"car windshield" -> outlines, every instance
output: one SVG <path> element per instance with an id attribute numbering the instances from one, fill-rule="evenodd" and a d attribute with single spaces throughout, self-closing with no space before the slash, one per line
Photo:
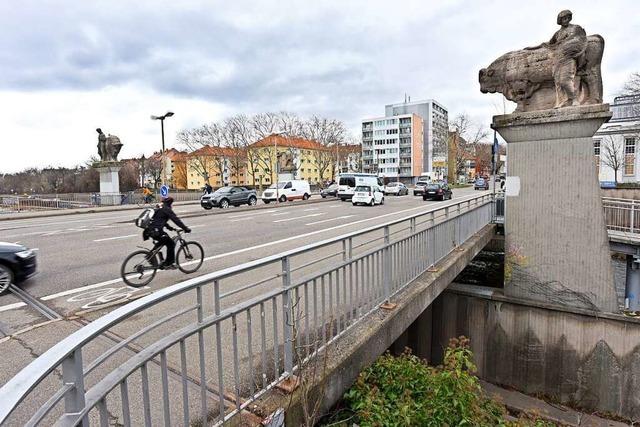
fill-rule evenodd
<path id="1" fill-rule="evenodd" d="M 339 181 L 339 185 L 344 186 L 354 187 L 356 186 L 355 181 L 355 177 L 341 177 Z"/>
<path id="2" fill-rule="evenodd" d="M 400 183 L 396 182 L 393 182 L 386 185 L 389 187 L 394 187 L 399 186 Z"/>
<path id="3" fill-rule="evenodd" d="M 476 182 L 482 184 L 483 184 L 485 180 L 483 179 L 485 178 L 478 178 Z"/>
<path id="4" fill-rule="evenodd" d="M 277 188 L 279 189 L 283 189 L 287 183 L 288 182 L 280 182 L 277 184 Z M 276 184 L 272 184 L 269 188 L 270 189 L 276 189 Z"/>
<path id="5" fill-rule="evenodd" d="M 221 194 L 228 193 L 231 189 L 231 187 L 222 187 L 218 189 L 212 194 Z"/>
<path id="6" fill-rule="evenodd" d="M 368 192 L 372 189 L 371 188 L 370 186 L 357 186 L 355 189 L 355 191 L 362 192 Z"/>
<path id="7" fill-rule="evenodd" d="M 434 183 L 427 185 L 427 188 L 432 189 L 439 189 L 441 188 L 441 184 L 439 183 Z"/>

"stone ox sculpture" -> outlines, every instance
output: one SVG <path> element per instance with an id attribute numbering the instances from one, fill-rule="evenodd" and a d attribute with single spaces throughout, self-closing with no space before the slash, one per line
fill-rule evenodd
<path id="1" fill-rule="evenodd" d="M 482 93 L 501 93 L 508 99 L 517 103 L 516 112 L 523 112 L 579 105 L 598 104 L 602 103 L 602 90 L 601 63 L 604 47 L 604 39 L 599 35 L 587 36 L 581 26 L 570 24 L 572 16 L 570 11 L 566 10 L 559 13 L 557 22 L 561 27 L 548 42 L 521 50 L 506 53 L 494 61 L 489 67 L 481 69 L 479 73 L 479 80 Z"/>
<path id="2" fill-rule="evenodd" d="M 95 130 L 98 134 L 98 153 L 100 157 L 100 162 L 117 162 L 117 157 L 123 145 L 120 140 L 117 136 L 113 135 L 106 136 L 99 127 Z"/>

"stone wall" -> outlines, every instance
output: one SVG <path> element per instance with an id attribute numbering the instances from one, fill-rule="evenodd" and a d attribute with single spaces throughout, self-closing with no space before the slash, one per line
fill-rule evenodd
<path id="1" fill-rule="evenodd" d="M 588 410 L 613 413 L 632 420 L 640 420 L 640 321 L 620 315 L 589 312 L 520 301 L 504 296 L 501 291 L 488 288 L 454 285 L 433 303 L 432 363 L 440 363 L 442 351 L 451 337 L 464 335 L 470 338 L 480 377 L 493 383 L 509 386 L 529 394 L 541 394 Z"/>
<path id="2" fill-rule="evenodd" d="M 622 188 L 618 189 L 601 189 L 601 197 L 618 198 L 627 199 L 640 200 L 640 188 Z"/>

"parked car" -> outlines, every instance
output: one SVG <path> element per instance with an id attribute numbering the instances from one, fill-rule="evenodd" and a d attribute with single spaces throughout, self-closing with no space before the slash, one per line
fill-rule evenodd
<path id="1" fill-rule="evenodd" d="M 338 190 L 339 186 L 338 184 L 333 184 L 324 189 L 322 189 L 320 194 L 322 198 L 325 198 L 329 196 L 336 197 L 337 197 Z"/>
<path id="2" fill-rule="evenodd" d="M 36 273 L 37 269 L 36 255 L 34 251 L 22 245 L 0 242 L 0 293 L 5 292 L 11 284 L 18 285 Z"/>
<path id="3" fill-rule="evenodd" d="M 478 178 L 477 178 L 474 184 L 474 189 L 477 190 L 488 190 L 489 188 L 489 183 L 487 179 L 480 177 Z"/>
<path id="4" fill-rule="evenodd" d="M 437 182 L 427 185 L 425 188 L 423 196 L 422 196 L 424 201 L 431 199 L 436 199 L 443 200 L 452 198 L 452 191 L 448 184 L 443 182 Z"/>
<path id="5" fill-rule="evenodd" d="M 366 205 L 373 206 L 376 204 L 384 205 L 384 194 L 381 187 L 374 185 L 361 185 L 356 187 L 353 195 L 351 200 L 353 205 L 365 204 Z"/>
<path id="6" fill-rule="evenodd" d="M 420 178 L 416 184 L 413 190 L 413 194 L 414 196 L 423 195 L 424 193 L 424 188 L 431 182 L 429 179 L 425 178 Z"/>
<path id="7" fill-rule="evenodd" d="M 268 189 L 263 192 L 262 197 L 263 202 L 267 204 L 273 201 L 278 201 L 282 202 L 295 200 L 298 199 L 306 200 L 310 198 L 310 187 L 308 182 L 304 180 L 288 180 L 286 181 L 281 181 L 276 184 L 271 185 Z"/>
<path id="8" fill-rule="evenodd" d="M 403 183 L 399 182 L 391 182 L 384 187 L 384 194 L 387 195 L 394 195 L 399 196 L 404 195 L 408 195 L 408 189 Z"/>
<path id="9" fill-rule="evenodd" d="M 201 195 L 201 205 L 203 208 L 208 210 L 217 207 L 224 209 L 229 208 L 229 206 L 238 206 L 242 204 L 246 204 L 252 206 L 256 205 L 257 201 L 257 194 L 255 190 L 234 186 L 226 186 L 218 189 L 212 193 Z"/>

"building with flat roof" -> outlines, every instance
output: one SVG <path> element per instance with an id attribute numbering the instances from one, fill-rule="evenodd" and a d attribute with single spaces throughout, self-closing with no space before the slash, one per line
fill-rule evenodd
<path id="1" fill-rule="evenodd" d="M 423 119 L 414 113 L 362 120 L 362 170 L 366 173 L 373 173 L 385 178 L 407 182 L 413 182 L 413 178 L 418 177 L 423 173 Z"/>
<path id="2" fill-rule="evenodd" d="M 637 154 L 637 147 L 640 136 L 640 95 L 618 96 L 610 107 L 613 115 L 610 121 L 602 125 L 593 137 L 594 145 L 594 156 L 600 182 L 636 183 L 640 181 L 640 160 Z"/>
<path id="3" fill-rule="evenodd" d="M 374 173 L 386 178 L 396 178 L 404 182 L 414 182 L 420 175 L 427 174 L 434 178 L 442 178 L 447 175 L 448 157 L 447 139 L 448 135 L 448 113 L 445 107 L 434 100 L 422 100 L 424 101 L 407 102 L 385 105 L 385 117 L 362 120 L 362 156 L 363 172 Z"/>

